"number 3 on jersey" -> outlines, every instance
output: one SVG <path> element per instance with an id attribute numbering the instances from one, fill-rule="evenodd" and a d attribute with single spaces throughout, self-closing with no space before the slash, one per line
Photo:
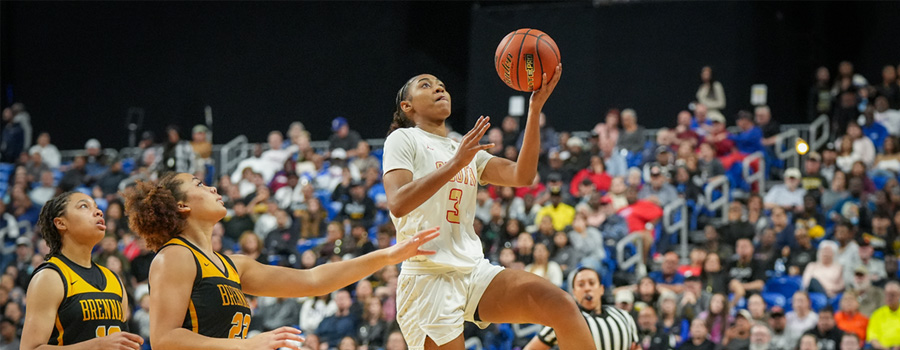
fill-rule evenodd
<path id="1" fill-rule="evenodd" d="M 450 190 L 449 196 L 449 200 L 453 203 L 453 209 L 447 211 L 446 217 L 448 222 L 456 224 L 460 224 L 459 208 L 459 204 L 462 198 L 462 189 L 454 188 Z"/>
<path id="2" fill-rule="evenodd" d="M 236 338 L 241 339 L 246 339 L 246 337 L 251 319 L 251 315 L 249 314 L 244 315 L 243 313 L 237 312 L 233 317 L 231 324 L 234 325 L 230 328 L 228 339 Z"/>

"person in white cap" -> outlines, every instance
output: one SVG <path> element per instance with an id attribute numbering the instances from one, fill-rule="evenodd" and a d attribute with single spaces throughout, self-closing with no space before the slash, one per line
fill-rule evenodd
<path id="1" fill-rule="evenodd" d="M 733 325 L 726 331 L 721 343 L 721 346 L 726 350 L 733 350 L 748 349 L 750 344 L 750 332 L 753 320 L 751 313 L 745 309 L 740 309 L 735 317 Z"/>
<path id="2" fill-rule="evenodd" d="M 784 183 L 772 187 L 766 195 L 764 199 L 764 205 L 766 209 L 771 209 L 775 207 L 781 207 L 790 212 L 791 211 L 799 212 L 803 210 L 803 199 L 807 191 L 800 186 L 800 182 L 802 175 L 799 169 L 795 168 L 788 168 L 784 173 Z"/>

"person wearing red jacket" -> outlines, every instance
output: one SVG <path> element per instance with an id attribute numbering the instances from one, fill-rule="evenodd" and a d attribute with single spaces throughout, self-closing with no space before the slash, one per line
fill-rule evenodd
<path id="1" fill-rule="evenodd" d="M 624 218 L 629 228 L 629 234 L 638 234 L 642 236 L 643 244 L 643 250 L 645 257 L 648 257 L 649 251 L 655 238 L 655 225 L 663 215 L 663 210 L 658 204 L 655 195 L 642 200 L 638 200 L 637 195 L 637 190 L 633 187 L 629 187 L 625 193 L 629 205 L 619 210 L 617 214 Z"/>
<path id="2" fill-rule="evenodd" d="M 571 182 L 569 190 L 573 197 L 579 197 L 578 186 L 586 179 L 590 180 L 595 185 L 595 189 L 603 193 L 608 192 L 612 178 L 606 173 L 605 165 L 602 159 L 599 155 L 593 155 L 590 159 L 590 166 L 576 173 Z"/>

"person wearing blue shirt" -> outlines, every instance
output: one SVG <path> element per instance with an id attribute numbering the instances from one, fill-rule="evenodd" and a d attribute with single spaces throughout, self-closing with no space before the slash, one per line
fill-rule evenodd
<path id="1" fill-rule="evenodd" d="M 861 125 L 862 133 L 870 139 L 879 153 L 883 152 L 883 147 L 884 141 L 889 135 L 889 133 L 885 127 L 880 123 L 874 120 L 874 108 L 870 106 L 864 111 L 865 123 Z"/>
<path id="2" fill-rule="evenodd" d="M 612 177 L 619 177 L 627 175 L 628 169 L 627 161 L 620 151 L 615 145 L 615 143 L 607 138 L 600 141 L 600 146 L 601 156 L 604 162 L 606 171 L 607 174 Z"/>
<path id="3" fill-rule="evenodd" d="M 737 125 L 741 130 L 741 133 L 731 134 L 727 137 L 733 141 L 738 151 L 744 154 L 751 154 L 758 151 L 764 152 L 764 147 L 761 140 L 762 140 L 763 136 L 761 129 L 755 125 L 752 113 L 743 110 L 738 112 Z"/>
<path id="4" fill-rule="evenodd" d="M 862 198 L 863 192 L 863 187 L 862 180 L 858 178 L 850 178 L 848 181 L 848 188 L 850 196 L 836 203 L 826 216 L 826 231 L 831 231 L 835 223 L 845 220 L 850 221 L 852 225 L 857 225 L 862 230 L 868 230 L 871 226 L 871 213 L 874 213 L 876 209 L 874 203 Z"/>
<path id="5" fill-rule="evenodd" d="M 669 251 L 664 256 L 663 262 L 660 270 L 650 272 L 649 277 L 660 287 L 669 289 L 676 293 L 681 293 L 683 290 L 683 286 L 685 279 L 682 275 L 678 273 L 679 262 L 679 258 L 677 253 L 673 251 Z"/>
<path id="6" fill-rule="evenodd" d="M 694 110 L 695 114 L 691 121 L 691 125 L 690 126 L 691 130 L 698 134 L 699 136 L 704 137 L 708 134 L 710 129 L 712 125 L 712 121 L 707 118 L 708 108 L 704 105 L 700 103 L 697 103 Z"/>
<path id="7" fill-rule="evenodd" d="M 321 342 L 329 344 L 329 348 L 335 348 L 341 339 L 346 336 L 355 336 L 360 321 L 349 311 L 352 304 L 352 299 L 348 290 L 340 290 L 336 292 L 335 301 L 338 307 L 338 311 L 334 315 L 324 318 L 318 326 L 316 333 L 319 337 Z"/>

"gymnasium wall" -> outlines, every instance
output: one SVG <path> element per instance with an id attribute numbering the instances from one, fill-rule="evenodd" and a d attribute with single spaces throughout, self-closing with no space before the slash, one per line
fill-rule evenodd
<path id="1" fill-rule="evenodd" d="M 433 72 L 461 87 L 465 77 L 468 38 L 444 30 L 459 25 L 464 35 L 468 30 L 469 4 L 445 3 L 440 11 L 416 3 L 381 2 L 2 2 L 2 66 L 3 106 L 9 105 L 8 87 L 12 87 L 14 101 L 25 102 L 31 113 L 35 131 L 48 130 L 61 149 L 81 148 L 88 137 L 98 137 L 106 147 L 126 147 L 125 115 L 130 106 L 146 109 L 146 127 L 156 132 L 158 142 L 167 123 L 178 123 L 185 129 L 203 121 L 203 106 L 211 105 L 214 116 L 214 142 L 223 143 L 243 133 L 253 141 L 264 141 L 269 130 L 286 130 L 290 122 L 300 119 L 318 140 L 329 137 L 331 119 L 342 114 L 365 137 L 384 137 L 390 123 L 396 92 L 408 78 L 423 71 Z M 465 94 L 455 95 L 458 109 L 465 105 Z"/>
<path id="2" fill-rule="evenodd" d="M 594 6 L 588 3 L 491 7 L 473 11 L 468 89 L 470 126 L 480 114 L 505 116 L 509 96 L 516 94 L 500 81 L 493 69 L 492 55 L 500 38 L 518 27 L 538 28 L 551 35 L 560 48 L 564 68 L 563 79 L 545 109 L 550 124 L 558 130 L 588 130 L 605 115 L 608 107 L 635 108 L 641 123 L 649 127 L 672 126 L 678 112 L 694 99 L 702 66 L 711 65 L 725 89 L 727 100 L 726 117 L 731 124 L 738 109 L 750 107 L 750 85 L 764 82 L 769 88 L 768 101 L 775 117 L 783 123 L 806 122 L 807 93 L 818 66 L 827 65 L 834 75 L 838 61 L 849 60 L 855 63 L 857 71 L 880 83 L 883 64 L 900 64 L 900 22 L 896 19 L 900 6 L 897 2 L 842 3 L 838 2 L 647 2 Z"/>

